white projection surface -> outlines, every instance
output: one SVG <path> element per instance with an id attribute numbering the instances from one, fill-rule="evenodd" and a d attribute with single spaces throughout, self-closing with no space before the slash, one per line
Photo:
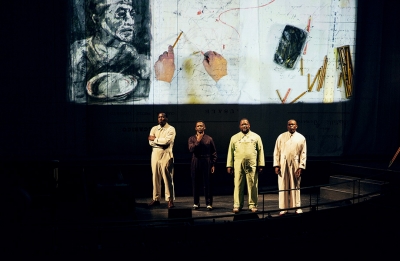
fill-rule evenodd
<path id="1" fill-rule="evenodd" d="M 346 57 L 352 78 L 355 60 L 357 0 L 351 0 L 201 0 L 151 0 L 149 6 L 150 18 L 149 29 L 151 42 L 147 65 L 150 73 L 148 86 L 149 90 L 144 97 L 127 99 L 126 104 L 276 104 L 303 103 L 327 103 L 344 102 L 351 99 L 351 94 L 347 94 L 344 80 L 341 76 L 343 68 L 339 59 L 338 47 L 346 47 L 349 51 Z M 175 72 L 171 83 L 158 81 L 155 76 L 154 65 L 161 54 L 176 42 L 174 49 Z M 208 51 L 213 51 L 223 56 L 227 62 L 227 75 L 215 83 L 203 66 L 204 54 Z M 301 39 L 291 31 L 286 29 L 295 29 L 306 38 Z M 285 62 L 290 60 L 290 66 L 285 66 Z M 104 104 L 113 104 L 105 100 Z M 125 102 L 119 99 L 118 104 Z M 277 60 L 277 54 L 282 56 Z M 277 63 L 280 58 L 282 63 Z"/>

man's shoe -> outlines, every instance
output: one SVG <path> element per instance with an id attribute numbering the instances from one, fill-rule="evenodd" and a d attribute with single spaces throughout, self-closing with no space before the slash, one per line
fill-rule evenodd
<path id="1" fill-rule="evenodd" d="M 303 213 L 302 209 L 298 209 L 294 212 L 297 214 L 302 214 Z"/>
<path id="2" fill-rule="evenodd" d="M 233 213 L 238 213 L 240 211 L 239 208 L 235 207 L 233 209 Z"/>
<path id="3" fill-rule="evenodd" d="M 147 205 L 151 207 L 154 206 L 159 206 L 160 205 L 160 201 L 154 200 L 153 200 Z"/>
<path id="4" fill-rule="evenodd" d="M 213 210 L 213 207 L 211 205 L 207 205 L 207 210 L 209 211 Z"/>
<path id="5" fill-rule="evenodd" d="M 169 200 L 168 203 L 168 208 L 173 208 L 174 206 L 173 200 Z"/>
<path id="6" fill-rule="evenodd" d="M 259 210 L 255 207 L 253 207 L 252 209 L 251 207 L 251 212 L 255 213 L 256 212 Z"/>
<path id="7" fill-rule="evenodd" d="M 285 211 L 280 211 L 279 215 L 281 216 L 287 214 L 287 213 L 286 209 Z"/>
<path id="8" fill-rule="evenodd" d="M 195 209 L 196 211 L 199 207 L 199 205 L 195 204 L 193 206 L 194 211 Z"/>

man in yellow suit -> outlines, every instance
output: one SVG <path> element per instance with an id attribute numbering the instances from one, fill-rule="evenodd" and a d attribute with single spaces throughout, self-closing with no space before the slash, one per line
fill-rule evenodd
<path id="1" fill-rule="evenodd" d="M 234 201 L 233 212 L 238 213 L 243 208 L 244 202 L 244 189 L 245 183 L 247 183 L 249 211 L 257 212 L 258 196 L 258 174 L 261 173 L 265 164 L 263 144 L 260 136 L 250 130 L 250 124 L 247 118 L 243 118 L 239 123 L 240 132 L 232 136 L 230 142 L 227 155 L 227 172 L 230 174 L 234 174 Z"/>

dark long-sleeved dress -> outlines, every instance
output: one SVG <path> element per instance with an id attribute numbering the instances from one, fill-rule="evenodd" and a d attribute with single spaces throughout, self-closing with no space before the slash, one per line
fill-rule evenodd
<path id="1" fill-rule="evenodd" d="M 200 206 L 199 197 L 200 189 L 200 185 L 203 184 L 204 188 L 204 194 L 207 207 L 208 206 L 212 206 L 213 200 L 212 175 L 211 170 L 212 166 L 216 163 L 217 157 L 217 153 L 213 138 L 205 134 L 200 141 L 197 141 L 196 135 L 191 136 L 188 141 L 189 150 L 192 154 L 191 167 L 191 173 L 193 190 L 194 204 Z"/>

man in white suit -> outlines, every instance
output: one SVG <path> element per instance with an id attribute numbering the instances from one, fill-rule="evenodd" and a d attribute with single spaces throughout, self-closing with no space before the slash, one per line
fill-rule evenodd
<path id="1" fill-rule="evenodd" d="M 161 180 L 164 180 L 165 190 L 165 199 L 168 203 L 168 208 L 174 207 L 174 198 L 175 200 L 173 177 L 174 170 L 173 159 L 173 147 L 176 134 L 175 128 L 168 124 L 168 118 L 166 113 L 162 112 L 158 114 L 158 124 L 152 128 L 148 137 L 149 144 L 152 148 L 151 160 L 151 164 L 153 179 L 153 198 L 149 205 L 150 206 L 155 206 L 160 205 L 161 195 Z"/>

